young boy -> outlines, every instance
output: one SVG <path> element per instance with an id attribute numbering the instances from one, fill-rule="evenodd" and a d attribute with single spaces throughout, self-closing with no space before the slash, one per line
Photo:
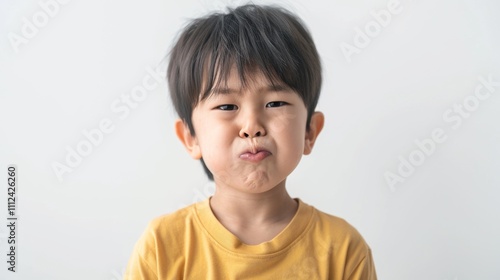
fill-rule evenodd
<path id="1" fill-rule="evenodd" d="M 321 212 L 297 198 L 291 198 L 285 188 L 287 176 L 297 167 L 302 155 L 310 154 L 324 123 L 324 114 L 315 111 L 321 88 L 321 69 L 319 57 L 311 36 L 298 18 L 281 8 L 265 6 L 245 5 L 223 14 L 214 14 L 192 21 L 183 31 L 171 52 L 167 76 L 172 100 L 180 119 L 175 124 L 176 134 L 192 157 L 200 160 L 210 179 L 215 182 L 216 190 L 212 197 L 152 221 L 136 245 L 127 268 L 125 279 L 336 279 L 377 279 L 370 249 L 356 229 L 341 219 Z"/>

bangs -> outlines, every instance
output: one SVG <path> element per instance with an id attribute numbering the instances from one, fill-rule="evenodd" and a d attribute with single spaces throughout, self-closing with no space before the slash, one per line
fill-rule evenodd
<path id="1" fill-rule="evenodd" d="M 246 88 L 248 84 L 254 81 L 255 75 L 262 74 L 267 81 L 270 88 L 276 89 L 289 88 L 284 81 L 283 82 L 276 72 L 259 66 L 254 64 L 239 64 L 233 60 L 229 60 L 223 63 L 216 61 L 214 65 L 209 67 L 204 76 L 204 81 L 199 99 L 201 101 L 209 98 L 218 93 L 225 93 L 228 89 L 228 80 L 233 71 L 235 71 L 240 81 L 240 87 L 235 90 L 241 90 Z"/>
<path id="2" fill-rule="evenodd" d="M 291 44 L 292 40 L 289 36 L 292 30 L 283 30 L 290 27 L 282 22 L 271 22 L 277 21 L 279 17 L 269 17 L 268 21 L 262 21 L 262 15 L 231 13 L 227 15 L 218 15 L 213 31 L 207 39 L 206 43 L 200 50 L 200 55 L 205 58 L 204 65 L 197 74 L 203 76 L 205 82 L 200 98 L 202 100 L 208 97 L 214 89 L 226 86 L 228 78 L 232 70 L 236 70 L 243 87 L 247 86 L 248 78 L 256 72 L 261 72 L 273 86 L 277 84 L 285 84 L 298 92 L 301 80 L 298 67 L 301 64 L 295 54 L 299 51 Z M 280 28 L 271 28 L 271 26 L 280 26 Z M 255 13 L 261 12 L 256 9 Z"/>

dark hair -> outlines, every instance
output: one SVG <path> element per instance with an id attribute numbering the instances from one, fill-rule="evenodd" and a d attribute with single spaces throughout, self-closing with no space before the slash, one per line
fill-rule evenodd
<path id="1" fill-rule="evenodd" d="M 192 112 L 200 100 L 207 98 L 211 93 L 213 88 L 218 86 L 226 81 L 233 66 L 236 66 L 242 85 L 246 86 L 247 74 L 258 69 L 272 82 L 282 82 L 298 93 L 307 108 L 308 113 L 306 130 L 308 130 L 311 117 L 319 99 L 322 78 L 319 56 L 313 41 L 307 29 L 299 18 L 282 8 L 270 6 L 261 6 L 250 4 L 233 9 L 229 8 L 226 14 L 216 13 L 191 21 L 183 30 L 171 51 L 167 73 L 170 94 L 174 106 L 179 116 L 188 127 L 193 137 L 195 133 L 192 121 Z M 210 180 L 213 180 L 213 176 L 201 158 L 202 165 Z"/>

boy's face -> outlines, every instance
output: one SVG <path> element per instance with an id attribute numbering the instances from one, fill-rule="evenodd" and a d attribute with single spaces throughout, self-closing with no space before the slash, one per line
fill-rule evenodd
<path id="1" fill-rule="evenodd" d="M 228 187 L 239 192 L 252 193 L 261 193 L 270 190 L 281 183 L 284 185 L 286 177 L 293 171 L 300 161 L 302 154 L 309 154 L 316 138 L 323 125 L 323 115 L 318 112 L 314 113 L 311 120 L 311 130 L 306 133 L 307 110 L 300 96 L 284 85 L 275 87 L 259 72 L 250 76 L 246 87 L 242 87 L 237 71 L 233 70 L 229 75 L 226 86 L 221 86 L 208 98 L 199 102 L 193 111 L 192 121 L 196 136 L 191 135 L 188 128 L 179 120 L 176 124 L 177 134 L 192 156 L 198 159 L 202 157 L 206 165 L 213 175 L 217 187 Z"/>

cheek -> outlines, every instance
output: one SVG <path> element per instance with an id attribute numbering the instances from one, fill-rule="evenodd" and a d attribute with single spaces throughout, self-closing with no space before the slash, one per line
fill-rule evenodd
<path id="1" fill-rule="evenodd" d="M 300 125 L 302 117 L 302 112 L 286 107 L 281 111 L 271 114 L 270 118 L 269 129 L 276 133 L 286 133 L 290 130 L 295 130 L 297 125 Z"/>
<path id="2" fill-rule="evenodd" d="M 270 129 L 272 130 L 273 137 L 278 142 L 278 146 L 288 157 L 300 159 L 303 153 L 304 145 L 306 121 L 307 116 L 306 112 L 292 112 L 290 111 L 275 118 L 271 123 Z"/>
<path id="3" fill-rule="evenodd" d="M 282 139 L 283 141 L 287 141 L 288 143 L 288 149 L 287 153 L 293 158 L 298 160 L 302 157 L 304 149 L 305 140 L 304 139 L 304 133 L 298 132 L 296 132 L 292 134 L 294 135 L 287 135 L 288 139 Z"/>
<path id="4" fill-rule="evenodd" d="M 282 134 L 287 135 L 292 139 L 296 140 L 301 137 L 302 142 L 305 135 L 305 131 L 307 115 L 307 111 L 304 109 L 293 108 L 289 107 L 288 109 L 287 107 L 282 111 L 278 112 L 271 116 L 269 124 L 269 129 L 276 135 Z"/>
<path id="5" fill-rule="evenodd" d="M 228 137 L 228 127 L 216 124 L 209 121 L 204 121 L 204 127 L 199 129 L 198 138 L 198 142 L 201 150 L 202 156 L 207 166 L 212 171 L 217 170 L 222 167 L 223 163 L 227 161 L 227 158 L 231 156 L 231 138 Z"/>

